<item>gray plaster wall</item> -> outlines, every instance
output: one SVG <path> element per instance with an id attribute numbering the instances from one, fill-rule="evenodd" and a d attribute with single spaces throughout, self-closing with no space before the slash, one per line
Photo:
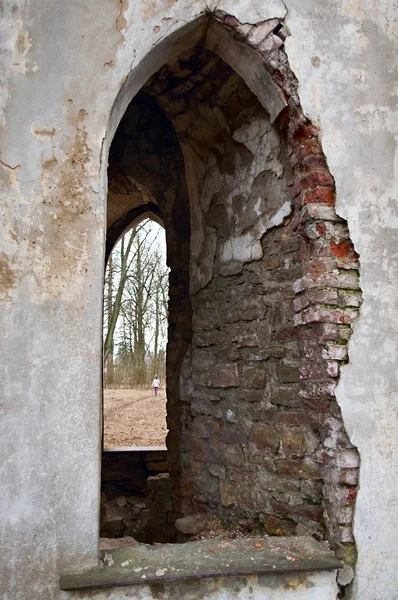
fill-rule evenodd
<path id="1" fill-rule="evenodd" d="M 360 453 L 360 486 L 355 510 L 354 533 L 358 549 L 357 573 L 353 586 L 352 597 L 359 600 L 396 597 L 398 548 L 398 523 L 396 517 L 398 498 L 398 436 L 396 403 L 398 388 L 398 302 L 397 298 L 398 218 L 397 194 L 398 158 L 397 148 L 398 120 L 396 83 L 398 70 L 397 50 L 398 14 L 393 2 L 371 2 L 300 3 L 289 10 L 287 22 L 292 34 L 287 43 L 287 53 L 300 84 L 300 95 L 304 110 L 310 118 L 321 126 L 323 147 L 336 182 L 337 213 L 347 219 L 352 240 L 360 257 L 360 283 L 364 294 L 361 314 L 349 346 L 350 363 L 343 371 L 337 394 L 348 434 Z"/>
<path id="2" fill-rule="evenodd" d="M 283 574 L 252 576 L 204 578 L 184 581 L 166 582 L 161 581 L 150 584 L 119 587 L 105 589 L 83 590 L 79 592 L 64 592 L 61 600 L 121 600 L 125 599 L 144 600 L 176 600 L 234 600 L 335 600 L 337 592 L 336 571 L 325 572 L 304 573 L 287 575 Z"/>
<path id="3" fill-rule="evenodd" d="M 355 600 L 396 599 L 397 565 L 398 438 L 395 402 L 398 389 L 396 358 L 398 341 L 397 258 L 398 211 L 396 206 L 398 121 L 396 99 L 397 49 L 397 12 L 394 0 L 314 1 L 211 0 L 147 1 L 113 0 L 33 3 L 20 0 L 4 4 L 1 26 L 2 51 L 1 72 L 5 81 L 0 90 L 0 170 L 1 180 L 0 259 L 1 453 L 1 542 L 2 546 L 1 593 L 6 600 L 61 598 L 57 581 L 61 572 L 84 569 L 97 563 L 100 445 L 102 290 L 106 189 L 106 156 L 115 128 L 132 96 L 163 63 L 200 37 L 204 10 L 217 7 L 234 15 L 243 23 L 285 16 L 291 35 L 285 44 L 291 65 L 299 80 L 304 112 L 321 127 L 323 147 L 336 182 L 338 213 L 348 220 L 351 236 L 360 255 L 364 303 L 349 350 L 351 363 L 345 368 L 337 392 L 350 437 L 361 454 L 361 479 L 355 519 L 355 533 L 359 554 L 352 596 Z"/>

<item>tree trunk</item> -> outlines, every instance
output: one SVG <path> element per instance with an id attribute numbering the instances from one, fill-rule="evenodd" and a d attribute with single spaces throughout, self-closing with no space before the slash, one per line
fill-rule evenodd
<path id="1" fill-rule="evenodd" d="M 104 362 L 106 363 L 109 355 L 112 351 L 114 342 L 114 337 L 115 329 L 120 310 L 124 289 L 127 278 L 128 272 L 129 256 L 132 244 L 137 233 L 137 229 L 133 229 L 127 244 L 126 251 L 124 248 L 124 237 L 122 238 L 121 245 L 121 268 L 120 277 L 116 294 L 115 300 L 112 306 L 112 310 L 108 325 L 108 329 L 104 345 Z"/>

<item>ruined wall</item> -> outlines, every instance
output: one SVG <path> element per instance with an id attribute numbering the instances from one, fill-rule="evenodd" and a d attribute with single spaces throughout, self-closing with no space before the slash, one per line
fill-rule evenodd
<path id="1" fill-rule="evenodd" d="M 335 182 L 337 213 L 348 220 L 350 235 L 360 256 L 364 302 L 349 348 L 349 365 L 343 368 L 336 393 L 351 438 L 361 455 L 361 484 L 357 499 L 354 530 L 359 552 L 353 598 L 363 600 L 396 599 L 397 525 L 391 514 L 397 507 L 397 429 L 393 414 L 397 380 L 397 311 L 395 137 L 398 129 L 395 97 L 396 65 L 396 7 L 391 0 L 329 3 L 255 2 L 228 0 L 222 2 L 124 3 L 102 0 L 100 5 L 77 0 L 73 5 L 43 1 L 36 10 L 21 0 L 4 8 L 2 63 L 6 80 L 0 98 L 2 215 L 1 225 L 2 319 L 1 323 L 2 389 L 2 544 L 5 557 L 1 569 L 3 592 L 7 598 L 61 598 L 57 581 L 61 572 L 93 566 L 97 561 L 101 370 L 100 355 L 106 156 L 114 131 L 132 97 L 161 66 L 202 39 L 205 11 L 219 8 L 247 25 L 282 17 L 292 35 L 286 41 L 287 55 L 299 83 L 298 91 L 304 114 L 315 124 Z M 343 306 L 344 290 L 357 289 L 356 275 L 348 269 L 342 286 L 340 276 L 316 287 L 313 276 L 300 281 L 295 292 L 309 303 L 297 319 L 298 330 L 317 334 L 306 351 L 324 349 L 333 376 L 318 378 L 324 385 L 308 385 L 306 395 L 322 425 L 340 413 L 327 381 L 337 382 L 335 360 L 344 365 L 347 328 L 339 319 L 352 319 L 356 306 Z M 338 480 L 336 489 L 350 489 L 356 478 L 358 460 L 348 447 L 336 453 L 332 446 L 321 461 L 335 462 L 333 481 L 340 475 L 350 478 L 347 488 Z M 321 221 L 328 226 L 323 237 L 313 226 L 311 236 L 319 250 L 338 222 L 333 213 L 309 206 L 302 211 L 302 224 Z M 325 306 L 336 307 L 331 325 L 316 322 L 324 317 L 325 287 L 335 291 Z M 336 446 L 337 437 L 323 436 L 323 444 Z"/>
<path id="2" fill-rule="evenodd" d="M 357 481 L 358 456 L 345 431 L 334 393 L 340 362 L 347 359 L 346 344 L 361 301 L 358 279 L 358 258 L 353 248 L 346 223 L 334 212 L 334 183 L 318 138 L 318 130 L 303 117 L 297 93 L 297 84 L 283 49 L 283 32 L 277 19 L 247 27 L 219 10 L 203 41 L 208 47 L 227 32 L 237 53 L 251 50 L 284 93 L 286 108 L 275 124 L 243 80 L 216 55 L 200 46 L 169 63 L 145 85 L 145 91 L 154 96 L 172 121 L 183 147 L 191 208 L 191 297 L 193 313 L 193 344 L 183 370 L 181 465 L 182 469 L 181 504 L 175 508 L 185 514 L 199 509 L 215 511 L 228 520 L 245 521 L 248 528 L 261 524 L 271 534 L 313 533 L 322 538 L 327 535 L 341 555 L 352 563 L 355 559 L 351 529 Z"/>
<path id="3" fill-rule="evenodd" d="M 175 126 L 184 149 L 192 217 L 191 262 L 191 292 L 194 337 L 192 351 L 185 364 L 184 381 L 183 430 L 181 444 L 182 490 L 181 511 L 185 514 L 203 505 L 230 520 L 246 519 L 252 527 L 260 520 L 271 523 L 266 530 L 294 532 L 295 521 L 279 521 L 269 516 L 276 511 L 271 503 L 301 503 L 299 468 L 296 464 L 295 479 L 285 480 L 277 470 L 275 451 L 283 460 L 293 452 L 301 458 L 317 448 L 318 440 L 307 426 L 290 430 L 288 422 L 283 422 L 283 407 L 300 409 L 299 384 L 298 339 L 293 327 L 292 282 L 301 276 L 298 238 L 282 220 L 291 212 L 291 171 L 283 142 L 264 109 L 241 78 L 218 57 L 201 46 L 161 69 L 144 89 L 156 96 Z M 304 425 L 299 411 L 288 412 L 286 419 Z M 322 508 L 311 508 L 311 515 L 321 516 Z M 279 225 L 281 230 L 269 235 L 264 232 Z M 302 505 L 304 523 L 307 516 Z"/>
<path id="4" fill-rule="evenodd" d="M 100 538 L 111 538 L 132 537 L 137 541 L 150 543 L 153 538 L 153 533 L 148 531 L 148 524 L 152 521 L 158 526 L 156 533 L 161 534 L 159 514 L 152 514 L 159 509 L 159 503 L 150 488 L 151 484 L 149 478 L 156 482 L 167 477 L 168 466 L 166 450 L 155 449 L 147 450 L 130 449 L 121 451 L 104 451 L 102 455 L 101 480 Z M 167 514 L 163 520 L 167 522 Z M 170 503 L 170 494 L 167 499 Z"/>

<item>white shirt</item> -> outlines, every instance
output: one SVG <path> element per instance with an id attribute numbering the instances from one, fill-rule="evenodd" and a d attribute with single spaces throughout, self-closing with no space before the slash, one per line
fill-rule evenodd
<path id="1" fill-rule="evenodd" d="M 155 378 L 152 383 L 152 387 L 159 387 L 160 383 L 159 379 Z"/>

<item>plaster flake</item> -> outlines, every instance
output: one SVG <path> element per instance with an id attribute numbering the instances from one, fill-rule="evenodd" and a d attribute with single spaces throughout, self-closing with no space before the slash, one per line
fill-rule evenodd
<path id="1" fill-rule="evenodd" d="M 364 292 L 364 305 L 349 346 L 350 363 L 344 367 L 336 394 L 348 432 L 359 450 L 361 458 L 361 477 L 355 516 L 354 531 L 358 549 L 358 560 L 352 593 L 354 600 L 373 600 L 375 589 L 380 597 L 395 598 L 396 584 L 392 566 L 397 559 L 396 545 L 397 529 L 393 521 L 387 498 L 398 486 L 395 467 L 397 459 L 396 440 L 389 458 L 382 457 L 383 439 L 397 440 L 397 431 L 391 420 L 391 385 L 396 386 L 391 377 L 391 366 L 386 365 L 382 339 L 391 338 L 384 324 L 396 331 L 397 313 L 391 303 L 397 283 L 396 269 L 385 269 L 385 261 L 381 259 L 382 248 L 395 247 L 396 212 L 391 206 L 396 190 L 390 162 L 393 149 L 390 132 L 397 132 L 397 120 L 393 102 L 388 104 L 393 88 L 388 74 L 379 78 L 370 65 L 378 65 L 378 74 L 383 72 L 381 65 L 389 65 L 389 57 L 396 56 L 396 9 L 393 2 L 361 2 L 352 0 L 338 5 L 338 15 L 347 22 L 355 20 L 351 27 L 343 30 L 353 39 L 339 39 L 344 45 L 344 54 L 340 53 L 339 44 L 332 44 L 328 59 L 335 67 L 323 77 L 323 90 L 319 90 L 319 105 L 314 109 L 311 95 L 313 75 L 303 59 L 308 53 L 304 44 L 299 48 L 298 40 L 308 40 L 311 48 L 318 45 L 317 53 L 324 57 L 323 41 L 331 38 L 305 26 L 312 17 L 296 20 L 294 6 L 289 14 L 293 28 L 293 36 L 287 40 L 288 54 L 300 83 L 300 96 L 306 113 L 315 118 L 321 117 L 324 150 L 336 181 L 338 213 L 347 216 L 352 239 L 361 256 L 361 286 Z M 388 315 L 375 331 L 374 324 L 386 310 Z M 335 21 L 335 30 L 340 29 L 340 19 L 330 15 Z M 380 360 L 376 375 L 374 368 L 374 356 Z M 395 181 L 397 177 L 396 158 L 393 165 Z M 386 301 L 383 310 L 380 306 L 381 295 Z M 382 163 L 389 166 L 384 177 Z M 386 470 L 379 469 L 382 461 L 386 463 Z M 326 6 L 325 23 L 330 19 Z M 386 34 L 394 46 L 386 43 Z M 349 83 L 347 74 L 356 81 Z M 371 60 L 364 66 L 364 57 Z M 340 141 L 336 145 L 336 133 Z"/>
<path id="2" fill-rule="evenodd" d="M 12 301 L 12 291 L 16 286 L 17 282 L 16 271 L 15 264 L 16 266 L 16 258 L 7 256 L 4 252 L 0 252 L 0 295 L 4 301 Z"/>
<path id="3" fill-rule="evenodd" d="M 290 201 L 285 201 L 285 202 L 273 217 L 269 220 L 270 226 L 270 227 L 274 227 L 279 225 L 283 223 L 284 218 L 290 214 L 292 210 L 292 205 Z"/>
<path id="4" fill-rule="evenodd" d="M 14 188 L 16 191 L 20 192 L 20 184 L 17 177 L 18 172 L 21 170 L 21 165 L 18 165 L 12 166 L 9 164 L 0 159 L 0 166 L 7 174 L 8 172 L 9 180 L 9 184 L 10 188 Z"/>
<path id="5" fill-rule="evenodd" d="M 32 135 L 36 137 L 39 141 L 44 142 L 48 141 L 49 137 L 51 139 L 55 134 L 55 129 L 52 125 L 47 125 L 49 126 L 33 121 L 30 128 Z"/>
<path id="6" fill-rule="evenodd" d="M 29 70 L 37 70 L 35 63 L 30 68 L 30 62 L 27 56 L 32 46 L 31 39 L 29 32 L 23 29 L 21 21 L 18 25 L 17 36 L 15 41 L 14 52 L 14 61 L 13 66 L 15 70 L 25 75 Z"/>
<path id="7" fill-rule="evenodd" d="M 243 124 L 239 129 L 235 131 L 232 137 L 237 141 L 244 144 L 255 156 L 264 134 L 270 131 L 271 125 L 269 121 L 265 119 L 257 119 L 247 124 Z"/>
<path id="8" fill-rule="evenodd" d="M 232 237 L 223 244 L 221 248 L 220 257 L 221 262 L 226 263 L 232 261 L 241 262 L 243 263 L 261 259 L 263 254 L 260 243 L 255 239 L 251 233 L 247 233 L 238 237 Z"/>

